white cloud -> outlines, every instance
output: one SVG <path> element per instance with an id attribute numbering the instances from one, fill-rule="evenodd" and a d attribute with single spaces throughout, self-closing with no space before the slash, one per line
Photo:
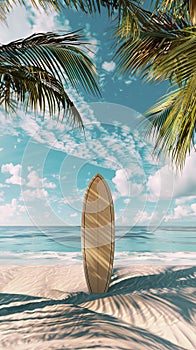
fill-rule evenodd
<path id="1" fill-rule="evenodd" d="M 141 194 L 141 193 L 143 190 L 143 185 L 141 184 L 130 182 L 130 196 L 134 197 L 140 194 Z"/>
<path id="2" fill-rule="evenodd" d="M 119 194 L 118 192 L 114 191 L 112 191 L 112 196 L 113 202 L 117 201 L 118 200 L 120 195 Z"/>
<path id="3" fill-rule="evenodd" d="M 173 197 L 174 191 L 173 187 L 174 185 L 174 175 L 168 165 L 163 166 L 160 170 L 156 171 L 154 175 L 150 175 L 147 182 L 147 188 L 150 193 L 150 194 L 148 198 L 149 201 L 156 201 L 159 199 L 168 199 Z"/>
<path id="4" fill-rule="evenodd" d="M 120 225 L 126 225 L 124 226 L 129 225 L 130 225 L 130 220 L 127 216 L 121 215 L 119 219 L 120 219 Z"/>
<path id="5" fill-rule="evenodd" d="M 4 191 L 0 191 L 0 202 L 3 202 L 4 200 Z"/>
<path id="6" fill-rule="evenodd" d="M 135 219 L 137 223 L 138 222 L 143 222 L 149 219 L 149 216 L 147 212 L 145 211 L 139 210 L 137 214 Z"/>
<path id="7" fill-rule="evenodd" d="M 55 179 L 59 180 L 60 179 L 60 175 L 58 174 L 52 174 L 52 177 Z M 61 176 L 61 180 L 63 177 L 64 181 L 67 177 L 65 175 L 62 177 Z"/>
<path id="8" fill-rule="evenodd" d="M 8 14 L 7 19 L 8 26 L 3 25 L 5 24 L 0 23 L 1 29 L 1 43 L 5 44 L 11 41 L 21 38 L 23 38 L 25 32 L 25 36 L 27 36 L 31 34 L 30 26 L 29 23 L 27 15 L 27 11 L 24 6 L 15 6 L 13 10 Z"/>
<path id="9" fill-rule="evenodd" d="M 187 157 L 185 165 L 181 174 L 177 174 L 167 165 L 164 166 L 157 171 L 156 171 L 154 175 L 150 175 L 148 179 L 147 186 L 150 194 L 149 199 L 150 200 L 166 199 L 182 197 L 190 197 L 196 195 L 196 175 L 195 177 L 196 169 L 196 153 L 193 149 L 188 157 Z"/>
<path id="10" fill-rule="evenodd" d="M 54 149 L 57 149 L 66 153 L 70 156 L 74 156 L 83 159 L 88 162 L 95 165 L 101 165 L 106 168 L 114 170 L 121 168 L 130 168 L 134 170 L 134 176 L 136 172 L 142 174 L 142 165 L 141 156 L 136 146 L 134 138 L 132 134 L 134 129 L 129 126 L 122 128 L 122 132 L 119 133 L 119 129 L 115 129 L 112 133 L 107 125 L 103 124 L 95 117 L 94 113 L 101 116 L 107 110 L 107 103 L 105 110 L 101 111 L 97 114 L 96 108 L 91 109 L 84 101 L 82 97 L 76 97 L 72 90 L 67 90 L 71 97 L 75 101 L 77 105 L 82 106 L 79 109 L 84 122 L 86 140 L 80 131 L 75 138 L 77 129 L 73 134 L 73 130 L 68 129 L 67 123 L 60 123 L 57 125 L 55 120 L 50 120 L 46 118 L 43 122 L 38 119 L 22 117 L 19 123 L 21 128 L 37 142 L 48 145 Z M 117 107 L 109 104 L 109 111 L 115 118 L 115 113 L 119 116 L 124 113 L 124 107 L 119 106 L 119 112 L 116 112 Z M 136 115 L 130 110 L 126 110 L 127 118 L 134 120 Z M 118 127 L 125 125 L 119 122 Z M 27 144 L 26 153 L 27 155 L 29 147 Z M 126 130 L 126 138 L 122 135 Z M 114 128 L 115 122 L 110 122 Z"/>
<path id="11" fill-rule="evenodd" d="M 3 148 L 0 148 L 0 152 L 3 151 Z"/>
<path id="12" fill-rule="evenodd" d="M 181 221 L 185 219 L 189 220 L 189 222 L 194 222 L 195 224 L 196 216 L 196 203 L 190 203 L 190 201 L 195 200 L 196 197 L 194 196 L 190 196 L 188 197 L 183 197 L 175 200 L 176 206 L 168 215 L 165 215 L 164 220 L 166 222 L 170 221 L 181 220 Z"/>
<path id="13" fill-rule="evenodd" d="M 74 212 L 76 213 L 73 213 L 69 216 L 72 217 L 77 217 L 78 215 L 78 213 Z"/>
<path id="14" fill-rule="evenodd" d="M 168 221 L 174 220 L 181 219 L 184 217 L 188 216 L 192 213 L 190 213 L 190 208 L 189 208 L 185 206 L 177 205 L 179 206 L 175 207 L 173 213 L 165 216 L 164 220 L 167 222 Z"/>
<path id="15" fill-rule="evenodd" d="M 13 165 L 13 163 L 8 163 L 10 164 L 3 164 L 1 167 L 1 172 L 4 173 L 8 173 L 12 176 L 4 181 L 8 184 L 10 184 L 21 185 L 25 183 L 25 181 L 20 175 L 22 167 L 21 164 Z"/>
<path id="16" fill-rule="evenodd" d="M 125 84 L 128 85 L 130 85 L 133 81 L 135 79 L 128 79 L 130 80 L 125 80 Z"/>
<path id="17" fill-rule="evenodd" d="M 186 196 L 178 198 L 175 200 L 175 204 L 178 205 L 186 204 L 191 201 L 196 200 L 196 196 L 192 195 L 194 196 Z"/>
<path id="18" fill-rule="evenodd" d="M 5 205 L 0 205 L 0 223 L 2 224 L 6 224 L 8 221 L 9 223 L 10 218 L 15 218 L 26 211 L 26 207 L 22 205 L 19 204 L 16 198 L 13 198 L 11 202 L 12 203 L 3 204 Z"/>
<path id="19" fill-rule="evenodd" d="M 30 171 L 27 177 L 29 181 L 28 180 L 27 185 L 28 187 L 37 188 L 41 188 L 41 187 L 53 189 L 57 187 L 56 186 L 55 183 L 49 182 L 48 183 L 47 178 L 40 178 L 36 171 L 35 170 L 31 170 L 33 171 Z"/>
<path id="20" fill-rule="evenodd" d="M 191 155 L 187 157 L 186 161 L 182 174 L 179 175 L 175 184 L 175 195 L 176 197 L 185 196 L 191 196 L 196 195 L 196 175 L 195 177 L 196 169 L 196 153 L 193 149 L 190 154 Z"/>
<path id="21" fill-rule="evenodd" d="M 24 200 L 25 201 L 31 201 L 37 199 L 46 199 L 44 198 L 48 197 L 48 193 L 45 189 L 41 188 L 43 189 L 37 189 L 33 190 L 27 189 L 29 190 L 25 190 L 22 192 L 22 196 Z"/>
<path id="22" fill-rule="evenodd" d="M 120 194 L 122 196 L 129 196 L 130 194 L 130 184 L 129 182 L 130 172 L 125 169 L 120 169 L 116 171 L 115 176 L 112 180 L 113 184 L 114 183 L 117 190 Z"/>
<path id="23" fill-rule="evenodd" d="M 46 188 L 51 189 L 55 189 L 56 188 L 56 184 L 52 182 L 48 182 L 46 178 L 44 178 L 43 181 L 43 186 Z"/>
<path id="24" fill-rule="evenodd" d="M 53 10 L 45 12 L 42 8 L 36 9 L 35 7 L 31 7 L 32 15 L 31 17 L 30 17 L 33 22 L 33 24 L 31 28 L 32 33 L 49 32 L 53 31 L 56 29 L 57 25 L 56 21 L 57 13 Z M 69 22 L 68 25 L 69 27 Z"/>
<path id="25" fill-rule="evenodd" d="M 89 106 L 85 105 L 81 108 L 87 123 L 85 130 L 86 136 L 86 141 L 80 132 L 78 138 L 75 137 L 76 131 L 72 135 L 72 131 L 66 132 L 65 124 L 59 124 L 57 126 L 55 121 L 45 120 L 41 122 L 39 118 L 29 118 L 29 119 L 21 117 L 19 121 L 19 126 L 25 130 L 28 135 L 32 136 L 32 142 L 28 142 L 23 159 L 23 165 L 26 169 L 29 164 L 29 157 L 31 154 L 31 145 L 34 145 L 34 141 L 47 145 L 55 149 L 59 149 L 78 158 L 83 159 L 87 162 L 102 166 L 116 171 L 120 169 L 127 169 L 128 178 L 124 180 L 124 184 L 117 183 L 116 192 L 118 199 L 121 195 L 125 197 L 136 196 L 141 193 L 143 186 L 141 183 L 136 183 L 135 179 L 138 173 L 142 175 L 141 157 L 137 149 L 133 134 L 134 129 L 127 125 L 120 127 L 124 124 L 119 123 L 117 129 L 112 122 L 113 133 L 109 128 L 97 121 L 93 111 Z M 55 187 L 55 184 L 50 185 L 48 180 L 44 183 L 40 175 L 34 172 L 33 168 L 28 169 L 31 176 L 27 178 L 27 185 L 29 189 L 48 188 Z M 27 191 L 24 195 L 25 200 L 29 200 L 45 198 L 46 194 L 47 201 L 52 198 L 48 198 L 46 193 L 32 192 Z M 40 150 L 47 154 L 48 150 L 40 145 Z M 127 118 L 132 116 L 131 111 L 128 111 Z M 111 113 L 115 111 L 115 106 L 112 106 Z M 45 159 L 42 154 L 40 154 L 40 159 Z M 119 127 L 123 134 L 119 133 Z M 75 158 L 71 161 L 75 163 Z M 74 197 L 74 207 L 76 200 Z M 100 135 L 99 139 L 96 135 Z M 81 199 L 77 205 L 79 206 Z M 127 182 L 129 187 L 126 187 Z M 69 160 L 73 158 L 69 157 Z M 131 174 L 131 179 L 129 178 Z"/>
<path id="26" fill-rule="evenodd" d="M 1 27 L 1 42 L 6 44 L 11 41 L 16 40 L 20 38 L 26 37 L 34 33 L 47 32 L 58 30 L 62 30 L 65 32 L 71 31 L 71 26 L 70 28 L 69 20 L 65 19 L 64 23 L 60 23 L 59 20 L 58 13 L 53 9 L 49 9 L 46 13 L 40 6 L 36 9 L 31 3 L 27 2 L 29 7 L 27 11 L 27 6 L 14 6 L 14 8 L 7 16 L 7 21 L 8 25 L 7 28 L 4 24 L 0 23 Z"/>
<path id="27" fill-rule="evenodd" d="M 0 182 L 0 188 L 10 187 L 8 186 L 10 185 L 1 184 Z"/>
<path id="28" fill-rule="evenodd" d="M 191 208 L 195 215 L 196 215 L 196 203 L 192 203 L 194 204 L 191 204 Z"/>
<path id="29" fill-rule="evenodd" d="M 113 176 L 112 182 L 114 183 L 116 188 L 120 195 L 121 196 L 129 196 L 133 197 L 138 195 L 142 192 L 143 188 L 142 184 L 139 184 L 131 182 L 129 179 L 132 173 L 129 169 L 121 169 L 117 170 L 114 177 Z"/>
<path id="30" fill-rule="evenodd" d="M 29 181 L 28 180 L 27 185 L 28 187 L 37 188 L 42 187 L 42 179 L 40 178 L 39 177 L 36 171 L 34 171 L 34 170 L 30 172 L 27 176 L 27 177 Z"/>
<path id="31" fill-rule="evenodd" d="M 126 204 L 129 204 L 131 200 L 129 199 L 131 198 L 127 198 L 122 201 Z"/>
<path id="32" fill-rule="evenodd" d="M 115 62 L 113 61 L 109 61 L 111 62 L 104 61 L 102 65 L 102 67 L 105 71 L 110 72 L 114 71 L 114 70 L 116 66 Z"/>
<path id="33" fill-rule="evenodd" d="M 174 219 L 177 219 L 185 216 L 188 215 L 188 211 L 186 207 L 184 206 L 179 206 L 181 205 L 177 206 L 178 207 L 174 208 Z"/>
<path id="34" fill-rule="evenodd" d="M 139 210 L 135 218 L 135 222 L 138 223 L 138 222 L 141 223 L 145 223 L 151 221 L 151 220 L 156 218 L 157 217 L 157 213 L 155 212 L 154 212 L 150 214 L 146 213 L 148 212 L 144 210 Z"/>
<path id="35" fill-rule="evenodd" d="M 157 161 L 156 157 L 153 156 L 151 152 L 147 152 L 147 154 L 145 156 L 145 161 L 150 164 L 153 165 L 158 165 L 158 159 Z"/>

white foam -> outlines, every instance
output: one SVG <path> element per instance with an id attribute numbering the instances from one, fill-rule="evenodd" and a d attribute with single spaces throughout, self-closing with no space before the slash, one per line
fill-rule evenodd
<path id="1" fill-rule="evenodd" d="M 162 252 L 158 253 L 144 252 L 117 252 L 115 255 L 115 261 L 117 265 L 139 264 L 150 265 L 154 264 L 157 265 L 196 265 L 196 252 Z"/>
<path id="2" fill-rule="evenodd" d="M 0 261 L 0 265 L 25 265 L 29 266 L 36 265 L 51 265 L 55 264 L 68 265 L 82 265 L 82 252 L 53 252 L 51 251 L 39 252 L 13 253 L 8 251 L 1 253 Z M 127 252 L 115 252 L 115 256 L 114 265 L 134 265 L 138 264 L 145 265 L 196 265 L 196 252 L 163 252 L 159 253 L 143 252 Z"/>
<path id="3" fill-rule="evenodd" d="M 59 264 L 70 265 L 74 265 L 81 264 L 82 256 L 80 252 L 54 252 L 50 251 L 42 252 L 38 252 L 14 253 L 7 251 L 8 252 L 3 252 L 1 255 L 0 261 L 0 265 L 38 265 L 42 264 L 46 265 Z"/>

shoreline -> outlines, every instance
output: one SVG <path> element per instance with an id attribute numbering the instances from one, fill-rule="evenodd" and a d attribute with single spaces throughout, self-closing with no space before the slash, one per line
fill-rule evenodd
<path id="1" fill-rule="evenodd" d="M 75 265 L 79 266 L 82 265 L 82 253 L 77 251 L 73 252 L 56 252 L 52 251 L 15 253 L 7 251 L 6 253 L 5 251 L 1 253 L 0 260 L 0 266 L 43 266 L 51 266 L 55 265 L 66 266 Z M 150 266 L 152 265 L 171 266 L 175 265 L 184 266 L 190 266 L 188 265 L 196 266 L 196 252 L 143 252 L 115 251 L 114 260 L 114 267 L 122 266 L 139 265 L 146 265 Z"/>

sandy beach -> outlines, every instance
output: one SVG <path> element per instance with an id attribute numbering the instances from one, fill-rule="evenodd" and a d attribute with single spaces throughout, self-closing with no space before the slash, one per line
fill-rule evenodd
<path id="1" fill-rule="evenodd" d="M 106 349 L 141 350 L 147 349 L 196 350 L 196 266 L 146 266 L 138 265 L 126 267 L 115 267 L 108 294 L 89 294 L 85 282 L 82 265 L 68 266 L 56 266 L 37 266 L 33 267 L 11 266 L 0 266 L 0 349 L 18 350 L 37 349 L 41 350 L 50 349 Z"/>

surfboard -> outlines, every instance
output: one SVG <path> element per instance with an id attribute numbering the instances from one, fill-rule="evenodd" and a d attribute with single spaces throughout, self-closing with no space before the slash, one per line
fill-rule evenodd
<path id="1" fill-rule="evenodd" d="M 100 174 L 96 174 L 88 185 L 84 198 L 82 214 L 82 221 L 81 225 L 82 229 L 82 249 L 84 272 L 89 292 L 102 293 L 107 293 L 112 273 L 114 254 L 114 237 L 115 233 L 114 222 L 114 207 L 111 193 L 108 185 L 104 179 Z"/>

